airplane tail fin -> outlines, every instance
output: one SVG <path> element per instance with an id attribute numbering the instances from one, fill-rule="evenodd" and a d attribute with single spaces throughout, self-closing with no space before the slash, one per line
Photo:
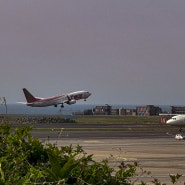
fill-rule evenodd
<path id="1" fill-rule="evenodd" d="M 23 90 L 25 97 L 27 101 L 27 103 L 31 103 L 38 100 L 38 99 L 33 96 L 26 88 L 23 88 Z"/>

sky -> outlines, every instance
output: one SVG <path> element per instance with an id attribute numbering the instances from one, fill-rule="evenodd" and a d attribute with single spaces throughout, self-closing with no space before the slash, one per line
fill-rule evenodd
<path id="1" fill-rule="evenodd" d="M 46 97 L 79 90 L 86 90 L 92 93 L 86 104 L 115 104 L 144 105 L 148 104 L 161 105 L 185 105 L 185 0 L 179 0 L 88 0 L 11 0 L 0 0 L 0 97 L 6 97 L 7 103 L 12 103 L 26 101 L 21 88 L 26 87 L 34 95 L 40 97 Z"/>

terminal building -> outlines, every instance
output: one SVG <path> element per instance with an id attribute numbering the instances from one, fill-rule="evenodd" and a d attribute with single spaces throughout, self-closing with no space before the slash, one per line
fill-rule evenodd
<path id="1" fill-rule="evenodd" d="M 136 116 L 136 110 L 134 109 L 127 109 L 121 108 L 117 109 L 113 109 L 112 106 L 108 105 L 104 105 L 106 106 L 96 106 L 93 110 L 93 114 L 96 115 L 117 115 L 132 116 Z"/>
<path id="2" fill-rule="evenodd" d="M 153 105 L 147 105 L 145 106 L 140 106 L 136 107 L 136 111 L 138 116 L 155 116 L 159 115 L 160 112 L 161 114 L 162 110 L 160 107 L 157 107 Z"/>
<path id="3" fill-rule="evenodd" d="M 119 115 L 128 116 L 136 116 L 136 109 L 128 109 L 120 108 L 119 111 Z"/>
<path id="4" fill-rule="evenodd" d="M 82 112 L 77 112 L 73 114 L 78 115 L 112 115 L 129 116 L 155 116 L 159 115 L 162 111 L 160 107 L 157 107 L 153 105 L 140 106 L 136 107 L 136 109 L 119 108 L 115 109 L 111 106 L 109 105 L 106 105 L 102 106 L 97 106 L 94 108 L 89 110 L 85 110 Z M 185 113 L 185 108 L 184 111 Z"/>
<path id="5" fill-rule="evenodd" d="M 112 106 L 106 105 L 104 106 L 96 106 L 93 110 L 94 115 L 111 115 L 112 110 Z"/>
<path id="6" fill-rule="evenodd" d="M 96 106 L 93 110 L 93 115 L 118 115 L 122 116 L 120 115 L 125 116 L 135 116 L 137 115 L 136 110 L 137 109 L 129 109 L 123 108 L 113 109 L 112 106 L 108 105 L 104 105 L 106 106 Z"/>
<path id="7" fill-rule="evenodd" d="M 185 107 L 183 106 L 170 106 L 170 114 L 185 114 Z"/>

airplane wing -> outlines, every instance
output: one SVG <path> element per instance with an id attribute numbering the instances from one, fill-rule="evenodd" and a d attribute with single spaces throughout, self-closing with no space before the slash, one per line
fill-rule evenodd
<path id="1" fill-rule="evenodd" d="M 180 114 L 174 114 L 166 113 L 162 113 L 158 115 L 161 116 L 171 116 L 182 115 Z"/>
<path id="2" fill-rule="evenodd" d="M 61 104 L 64 104 L 65 103 L 69 105 L 77 103 L 76 102 L 76 100 L 71 98 L 70 96 L 66 95 L 61 99 Z"/>
<path id="3" fill-rule="evenodd" d="M 27 102 L 17 102 L 15 103 L 22 104 L 27 104 Z"/>

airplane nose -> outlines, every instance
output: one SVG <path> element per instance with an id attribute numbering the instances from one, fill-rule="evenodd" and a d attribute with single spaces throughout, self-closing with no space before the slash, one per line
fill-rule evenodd
<path id="1" fill-rule="evenodd" d="M 168 125 L 173 124 L 176 122 L 174 120 L 170 119 L 166 121 L 166 124 L 170 124 Z"/>
<path id="2" fill-rule="evenodd" d="M 166 125 L 167 124 L 171 123 L 171 120 L 170 119 L 166 121 Z"/>

